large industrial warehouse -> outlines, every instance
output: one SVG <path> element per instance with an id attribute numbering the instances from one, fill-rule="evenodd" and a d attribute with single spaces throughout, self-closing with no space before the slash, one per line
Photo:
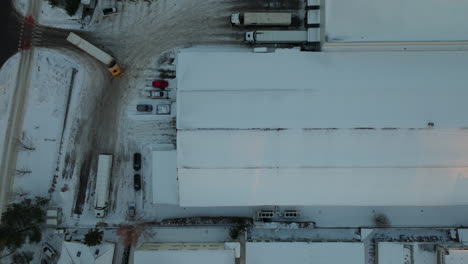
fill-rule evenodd
<path id="1" fill-rule="evenodd" d="M 468 123 L 467 84 L 468 52 L 367 52 L 305 53 L 294 50 L 278 51 L 274 53 L 251 53 L 232 51 L 208 52 L 189 48 L 180 53 L 178 58 L 177 171 L 180 207 L 194 206 L 321 205 L 459 205 L 467 204 L 468 166 Z"/>

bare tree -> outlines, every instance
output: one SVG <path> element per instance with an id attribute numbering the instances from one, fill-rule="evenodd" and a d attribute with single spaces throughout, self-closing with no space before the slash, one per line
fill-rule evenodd
<path id="1" fill-rule="evenodd" d="M 11 193 L 11 197 L 12 199 L 21 198 L 25 197 L 29 195 L 29 193 L 25 191 L 21 188 L 17 188 L 14 192 Z"/>
<path id="2" fill-rule="evenodd" d="M 35 150 L 35 148 L 33 144 L 31 139 L 28 136 L 27 137 L 23 131 L 22 137 L 16 139 L 16 143 L 19 149 L 22 150 L 31 151 Z"/>
<path id="3" fill-rule="evenodd" d="M 15 171 L 14 175 L 20 175 L 20 176 L 32 173 L 32 171 L 26 168 L 18 168 L 20 169 L 15 169 Z"/>

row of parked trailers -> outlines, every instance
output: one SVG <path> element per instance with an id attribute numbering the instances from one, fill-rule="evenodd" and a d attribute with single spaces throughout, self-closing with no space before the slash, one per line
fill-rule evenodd
<path id="1" fill-rule="evenodd" d="M 320 22 L 320 6 L 318 0 L 307 0 L 307 9 L 306 24 L 308 28 L 305 30 L 259 30 L 247 32 L 245 34 L 245 41 L 249 43 L 284 44 L 317 43 L 321 41 Z M 291 26 L 292 13 L 236 13 L 231 16 L 231 22 L 233 25 L 256 26 Z"/>

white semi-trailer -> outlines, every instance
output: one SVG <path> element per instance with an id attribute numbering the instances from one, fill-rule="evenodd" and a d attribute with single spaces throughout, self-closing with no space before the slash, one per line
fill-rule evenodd
<path id="1" fill-rule="evenodd" d="M 114 77 L 119 77 L 123 75 L 123 73 L 121 69 L 118 65 L 113 57 L 107 53 L 93 45 L 73 32 L 72 32 L 67 36 L 67 41 L 68 41 L 87 53 L 107 66 L 109 70 Z"/>
<path id="2" fill-rule="evenodd" d="M 95 217 L 102 218 L 106 216 L 109 204 L 108 198 L 109 196 L 109 190 L 110 180 L 112 168 L 112 162 L 113 156 L 106 154 L 100 154 L 98 160 L 98 164 L 96 180 L 95 195 L 95 200 L 94 205 Z"/>
<path id="3" fill-rule="evenodd" d="M 309 28 L 308 30 L 294 31 L 290 30 L 272 31 L 254 31 L 245 33 L 245 41 L 251 43 L 277 43 L 279 44 L 284 43 L 288 44 L 314 42 L 320 42 L 320 28 Z"/>
<path id="4" fill-rule="evenodd" d="M 246 12 L 244 13 L 235 13 L 231 15 L 231 21 L 232 25 L 241 26 L 287 26 L 291 25 L 292 21 L 292 14 L 285 12 L 270 13 L 264 12 Z"/>

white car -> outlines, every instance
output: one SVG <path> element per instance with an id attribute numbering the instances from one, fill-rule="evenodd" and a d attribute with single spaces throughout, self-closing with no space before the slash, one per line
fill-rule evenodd
<path id="1" fill-rule="evenodd" d="M 156 90 L 158 91 L 149 91 L 149 93 L 148 97 L 152 99 L 161 99 L 168 98 L 168 96 L 167 92 L 163 91 Z"/>

